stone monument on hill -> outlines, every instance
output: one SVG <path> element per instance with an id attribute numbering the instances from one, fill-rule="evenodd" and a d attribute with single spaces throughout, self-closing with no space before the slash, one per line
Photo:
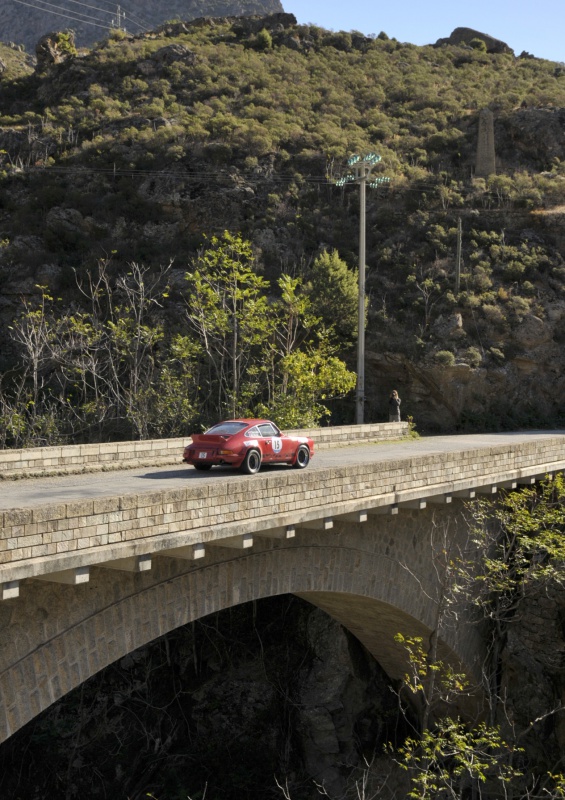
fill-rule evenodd
<path id="1" fill-rule="evenodd" d="M 496 173 L 495 145 L 494 136 L 494 120 L 493 113 L 487 107 L 480 111 L 479 117 L 478 136 L 475 170 L 475 176 L 484 178 Z"/>

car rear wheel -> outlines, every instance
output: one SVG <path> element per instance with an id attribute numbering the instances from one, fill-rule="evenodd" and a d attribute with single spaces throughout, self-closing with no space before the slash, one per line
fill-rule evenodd
<path id="1" fill-rule="evenodd" d="M 250 449 L 247 453 L 241 466 L 241 471 L 247 474 L 253 474 L 257 473 L 260 469 L 261 465 L 261 456 L 259 451 L 254 449 Z"/>
<path id="2" fill-rule="evenodd" d="M 199 471 L 207 471 L 211 469 L 212 468 L 212 464 L 204 463 L 200 462 L 194 464 L 194 468 Z"/>
<path id="3" fill-rule="evenodd" d="M 305 445 L 301 445 L 298 450 L 294 464 L 294 467 L 298 469 L 304 469 L 308 465 L 310 458 L 310 453 L 309 448 Z"/>

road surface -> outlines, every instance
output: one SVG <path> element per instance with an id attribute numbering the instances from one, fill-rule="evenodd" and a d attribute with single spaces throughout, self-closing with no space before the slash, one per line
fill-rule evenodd
<path id="1" fill-rule="evenodd" d="M 36 507 L 49 504 L 91 498 L 160 491 L 185 487 L 188 481 L 199 481 L 207 483 L 219 481 L 237 482 L 257 480 L 257 475 L 244 475 L 231 468 L 218 467 L 205 474 L 183 464 L 179 453 L 179 466 L 149 467 L 104 472 L 40 478 L 32 478 L 0 482 L 0 510 Z M 401 442 L 344 446 L 316 452 L 307 470 L 319 470 L 331 467 L 392 460 L 452 452 L 552 438 L 563 436 L 564 454 L 565 461 L 565 431 L 555 430 L 424 437 Z M 262 468 L 260 475 L 274 474 L 292 468 L 285 466 L 268 466 Z"/>

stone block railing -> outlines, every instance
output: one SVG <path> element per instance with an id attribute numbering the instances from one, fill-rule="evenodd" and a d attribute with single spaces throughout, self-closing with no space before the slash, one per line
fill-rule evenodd
<path id="1" fill-rule="evenodd" d="M 73 445 L 65 445 L 0 451 L 0 480 L 6 479 L 122 469 L 173 464 L 181 460 L 184 446 L 190 441 L 190 437 L 179 438 Z M 408 422 L 395 423 L 375 423 L 363 425 L 338 426 L 289 431 L 294 434 L 309 436 L 314 440 L 317 448 L 341 446 L 362 441 L 371 442 L 399 439 L 408 436 Z"/>
<path id="2" fill-rule="evenodd" d="M 230 546 L 244 536 L 271 535 L 287 526 L 302 526 L 365 510 L 370 513 L 420 501 L 456 496 L 475 496 L 468 491 L 509 486 L 565 468 L 565 437 L 559 436 L 526 442 L 475 448 L 299 472 L 292 470 L 257 476 L 252 480 L 191 481 L 189 486 L 178 489 L 71 501 L 28 508 L 0 511 L 0 583 L 19 580 L 64 570 L 83 569 L 121 559 L 146 557 L 150 561 L 151 555 L 185 554 L 193 548 L 215 543 Z"/>

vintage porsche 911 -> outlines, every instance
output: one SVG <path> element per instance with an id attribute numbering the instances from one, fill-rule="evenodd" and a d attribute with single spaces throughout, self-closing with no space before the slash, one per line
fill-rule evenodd
<path id="1" fill-rule="evenodd" d="M 208 470 L 215 465 L 229 465 L 240 469 L 247 474 L 256 474 L 263 464 L 288 464 L 301 470 L 306 467 L 314 453 L 314 441 L 307 437 L 284 435 L 272 421 L 261 419 L 234 419 L 218 423 L 203 434 L 193 434 L 191 443 L 184 448 L 183 461 L 199 470 Z"/>

